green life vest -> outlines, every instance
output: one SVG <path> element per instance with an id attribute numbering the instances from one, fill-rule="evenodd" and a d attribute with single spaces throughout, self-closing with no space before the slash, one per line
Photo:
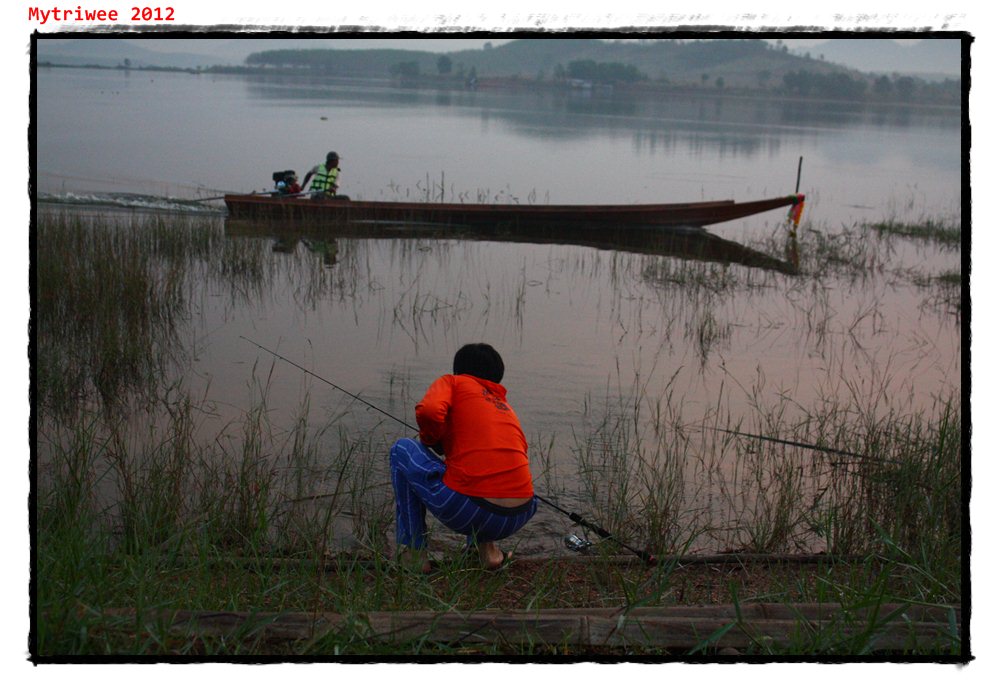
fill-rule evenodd
<path id="1" fill-rule="evenodd" d="M 337 184 L 336 184 L 339 173 L 339 168 L 327 169 L 326 165 L 321 163 L 317 168 L 310 185 L 310 190 L 315 191 L 324 192 L 329 195 L 334 195 L 336 191 Z"/>

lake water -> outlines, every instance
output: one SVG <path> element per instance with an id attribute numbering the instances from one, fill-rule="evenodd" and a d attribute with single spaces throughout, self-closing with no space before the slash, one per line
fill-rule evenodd
<path id="1" fill-rule="evenodd" d="M 418 185 L 445 180 L 446 198 L 481 194 L 555 203 L 683 202 L 716 199 L 753 199 L 794 192 L 799 156 L 804 159 L 801 189 L 809 199 L 809 217 L 836 225 L 909 212 L 958 214 L 960 199 L 961 148 L 959 111 L 863 110 L 844 104 L 808 104 L 703 97 L 621 101 L 563 93 L 442 92 L 393 89 L 383 85 L 284 82 L 271 80 L 131 72 L 40 69 L 37 88 L 39 191 L 111 189 L 194 196 L 198 190 L 237 192 L 271 189 L 271 171 L 292 168 L 302 175 L 333 149 L 342 156 L 342 192 L 359 199 L 423 197 Z"/>
<path id="2" fill-rule="evenodd" d="M 248 337 L 406 419 L 432 378 L 449 370 L 454 349 L 471 340 L 492 342 L 505 357 L 510 400 L 536 448 L 549 446 L 562 475 L 572 479 L 582 446 L 610 412 L 637 408 L 637 419 L 659 416 L 696 427 L 708 416 L 752 429 L 764 410 L 809 411 L 853 398 L 902 413 L 928 411 L 938 399 L 960 396 L 960 329 L 957 315 L 911 277 L 959 270 L 958 251 L 903 241 L 886 247 L 858 224 L 868 221 L 960 218 L 962 152 L 959 110 L 882 109 L 731 98 L 613 99 L 566 93 L 436 92 L 373 84 L 40 68 L 37 81 L 37 190 L 44 201 L 119 200 L 130 194 L 191 198 L 271 188 L 271 172 L 291 168 L 303 174 L 332 148 L 342 155 L 341 191 L 356 199 L 425 199 L 571 203 L 681 202 L 720 199 L 750 200 L 793 193 L 800 156 L 806 207 L 800 236 L 814 238 L 852 230 L 860 247 L 873 246 L 881 280 L 860 280 L 837 270 L 808 278 L 588 247 L 433 239 L 341 239 L 336 264 L 317 269 L 317 258 L 301 243 L 288 252 L 271 252 L 273 238 L 234 236 L 232 242 L 260 244 L 274 271 L 261 292 L 237 299 L 223 288 L 202 286 L 184 325 L 186 384 L 214 403 L 209 432 L 223 428 L 247 408 L 248 380 L 275 360 L 246 341 Z M 268 406 L 293 418 L 307 389 L 317 425 L 346 409 L 360 430 L 379 416 L 285 364 L 277 364 L 269 387 Z M 712 228 L 720 237 L 761 246 L 784 237 L 784 212 L 778 211 Z M 528 537 L 544 547 L 565 522 L 547 515 Z M 408 431 L 389 422 L 386 439 Z M 669 398 L 669 416 L 654 406 Z"/>

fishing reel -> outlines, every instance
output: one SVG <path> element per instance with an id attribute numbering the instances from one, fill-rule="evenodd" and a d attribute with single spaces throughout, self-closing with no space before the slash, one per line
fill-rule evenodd
<path id="1" fill-rule="evenodd" d="M 564 546 L 574 552 L 581 554 L 588 554 L 590 549 L 594 546 L 592 542 L 571 533 L 564 538 Z"/>

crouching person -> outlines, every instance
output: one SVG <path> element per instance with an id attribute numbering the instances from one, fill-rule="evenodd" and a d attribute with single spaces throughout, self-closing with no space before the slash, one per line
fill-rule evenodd
<path id="1" fill-rule="evenodd" d="M 399 440 L 390 451 L 390 468 L 396 503 L 396 540 L 405 558 L 427 574 L 432 566 L 426 555 L 426 514 L 427 510 L 449 529 L 466 536 L 468 548 L 476 550 L 484 569 L 499 569 L 512 554 L 502 552 L 497 543 L 519 531 L 537 511 L 527 453 L 527 443 L 516 414 L 506 400 L 506 389 L 500 385 L 505 365 L 496 350 L 487 344 L 468 344 L 459 349 L 454 358 L 453 373 L 435 379 L 415 409 L 420 438 Z"/>

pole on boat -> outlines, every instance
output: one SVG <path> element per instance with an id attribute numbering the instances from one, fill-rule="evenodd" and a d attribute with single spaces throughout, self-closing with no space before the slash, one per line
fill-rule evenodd
<path id="1" fill-rule="evenodd" d="M 236 195 L 240 195 L 240 196 L 248 194 L 251 196 L 266 194 L 271 194 L 266 192 L 260 192 L 242 193 L 233 192 L 222 195 L 204 198 L 198 198 L 191 201 L 200 202 L 222 200 L 227 196 Z"/>
<path id="2" fill-rule="evenodd" d="M 239 193 L 228 193 L 224 195 L 202 198 L 198 198 L 191 201 L 199 202 L 219 200 L 223 199 L 231 194 L 241 194 Z"/>
<path id="3" fill-rule="evenodd" d="M 804 198 L 799 192 L 800 188 L 803 160 L 803 156 L 800 155 L 798 165 L 795 193 L 796 200 L 789 211 L 788 230 L 788 238 L 786 246 L 786 259 L 797 274 L 800 264 L 797 237 L 797 229 L 801 216 L 804 204 Z"/>
<path id="4" fill-rule="evenodd" d="M 586 520 L 578 514 L 569 511 L 561 507 L 552 501 L 536 493 L 536 498 L 544 504 L 567 516 L 575 523 L 593 531 L 601 537 L 609 540 L 633 553 L 638 557 L 648 566 L 656 565 L 657 558 L 643 550 L 636 549 L 619 540 L 607 530 L 600 526 Z M 419 433 L 419 429 L 369 402 L 357 395 L 346 390 L 325 378 L 288 359 L 276 352 L 265 347 L 246 337 L 241 335 L 240 338 L 309 375 L 327 384 L 333 388 L 351 397 L 372 409 L 414 431 Z"/>
<path id="5" fill-rule="evenodd" d="M 297 193 L 287 194 L 282 194 L 277 191 L 262 191 L 260 192 L 241 193 L 235 192 L 227 193 L 224 195 L 194 199 L 193 201 L 199 202 L 219 200 L 223 199 L 227 196 L 231 196 L 235 195 L 242 196 L 280 196 L 284 198 L 292 198 L 305 196 L 311 193 L 309 191 L 305 191 Z"/>

